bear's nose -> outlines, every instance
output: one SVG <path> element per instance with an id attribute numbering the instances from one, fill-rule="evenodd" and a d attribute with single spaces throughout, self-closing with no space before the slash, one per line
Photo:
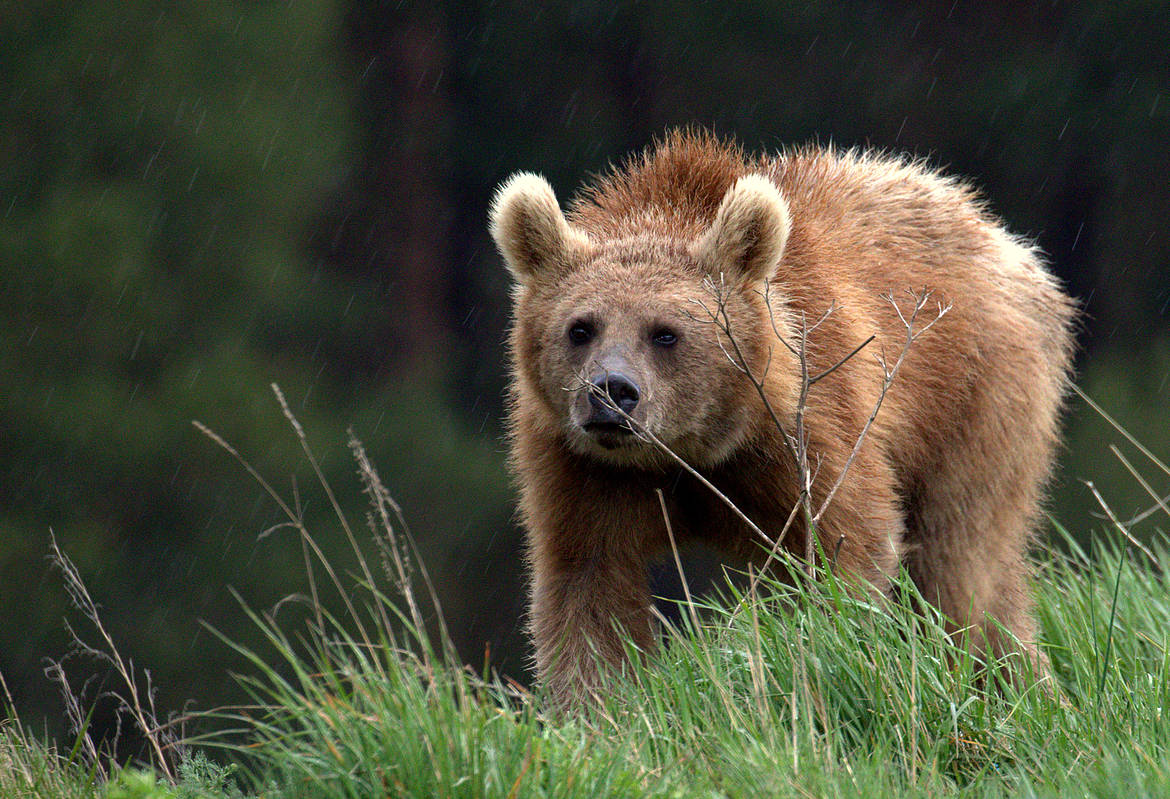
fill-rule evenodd
<path id="1" fill-rule="evenodd" d="M 635 382 L 621 373 L 610 372 L 593 379 L 589 399 L 595 415 L 615 415 L 602 397 L 607 395 L 612 403 L 626 414 L 631 414 L 637 405 L 640 398 L 639 388 Z"/>

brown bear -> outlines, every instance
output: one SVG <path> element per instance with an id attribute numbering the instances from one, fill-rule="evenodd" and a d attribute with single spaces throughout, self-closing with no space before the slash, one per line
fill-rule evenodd
<path id="1" fill-rule="evenodd" d="M 999 654 L 1018 647 L 1042 670 L 1030 609 L 1027 551 L 1058 442 L 1058 414 L 1070 377 L 1075 309 L 1031 244 L 1007 232 L 964 183 L 929 170 L 921 161 L 865 151 L 809 147 L 754 157 L 704 131 L 677 131 L 577 194 L 566 216 L 544 178 L 520 172 L 501 185 L 491 208 L 491 232 L 516 282 L 511 333 L 510 438 L 532 573 L 530 619 L 538 672 L 555 702 L 572 705 L 590 694 L 625 657 L 620 630 L 646 652 L 657 642 L 646 568 L 671 547 L 667 523 L 677 541 L 700 540 L 741 558 L 768 561 L 768 539 L 802 559 L 817 551 L 837 570 L 884 594 L 900 564 L 979 653 Z M 681 459 L 722 494 L 722 498 L 680 465 Z M 928 296 L 930 316 L 912 317 Z M 817 517 L 792 511 L 802 501 Z"/>

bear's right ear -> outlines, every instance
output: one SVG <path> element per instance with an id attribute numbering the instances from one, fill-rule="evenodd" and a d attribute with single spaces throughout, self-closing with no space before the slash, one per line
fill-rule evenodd
<path id="1" fill-rule="evenodd" d="M 775 184 L 763 175 L 750 174 L 740 178 L 726 191 L 710 229 L 696 241 L 692 251 L 708 269 L 746 283 L 761 281 L 772 278 L 783 254 L 791 226 L 787 202 Z"/>
<path id="2" fill-rule="evenodd" d="M 551 186 L 543 177 L 522 171 L 512 176 L 498 190 L 490 208 L 490 232 L 511 271 L 519 281 L 526 282 L 544 270 L 561 271 L 590 249 L 590 241 L 586 234 L 573 228 L 564 217 Z"/>

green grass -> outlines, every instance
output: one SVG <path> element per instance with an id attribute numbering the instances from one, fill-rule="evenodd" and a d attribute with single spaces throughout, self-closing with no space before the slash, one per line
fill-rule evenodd
<path id="1" fill-rule="evenodd" d="M 0 720 L 0 797 L 55 797 L 97 797 L 101 795 L 96 769 L 84 767 L 74 754 L 58 752 L 24 730 L 10 711 L 8 719 Z"/>
<path id="2" fill-rule="evenodd" d="M 250 790 L 272 797 L 434 796 L 569 797 L 622 796 L 1163 796 L 1170 795 L 1170 727 L 1165 716 L 1170 698 L 1170 585 L 1165 577 L 1103 545 L 1092 556 L 1054 557 L 1044 565 L 1038 585 L 1040 618 L 1058 682 L 1050 691 L 1018 686 L 997 672 L 981 675 L 959 649 L 945 642 L 936 619 L 903 608 L 874 607 L 824 589 L 813 593 L 766 582 L 735 612 L 735 598 L 704 608 L 698 630 L 674 635 L 666 651 L 613 687 L 602 706 L 579 718 L 545 718 L 536 700 L 443 664 L 440 654 L 416 642 L 410 654 L 396 641 L 371 649 L 328 621 L 329 632 L 295 644 L 262 618 L 274 650 L 252 656 L 256 671 L 247 681 L 264 712 L 234 715 L 235 737 L 216 734 L 207 743 L 228 747 L 247 767 Z"/>
<path id="3" fill-rule="evenodd" d="M 549 715 L 538 696 L 457 663 L 440 629 L 421 633 L 425 617 L 412 587 L 426 583 L 395 505 L 354 440 L 363 484 L 371 500 L 370 525 L 385 562 L 367 564 L 341 511 L 338 518 L 360 561 L 346 573 L 312 556 L 316 543 L 288 508 L 315 573 L 299 619 L 283 609 L 279 625 L 271 616 L 246 610 L 268 639 L 264 652 L 238 648 L 251 664 L 242 679 L 255 704 L 202 716 L 182 761 L 165 769 L 121 768 L 85 755 L 100 750 L 82 737 L 72 751 L 58 753 L 25 732 L 12 714 L 0 727 L 0 797 L 104 797 L 108 799 L 292 799 L 296 797 L 858 797 L 1170 797 L 1170 578 L 1161 570 L 1170 555 L 1164 542 L 1147 551 L 1119 546 L 1120 534 L 1103 536 L 1085 553 L 1060 529 L 1068 554 L 1046 553 L 1040 560 L 1035 588 L 1041 636 L 1054 666 L 1050 682 L 1014 679 L 1026 665 L 1005 660 L 981 669 L 942 633 L 941 621 L 914 598 L 913 586 L 903 578 L 899 589 L 910 601 L 878 605 L 846 595 L 832 580 L 796 588 L 765 579 L 683 612 L 683 629 L 668 628 L 666 648 L 650 658 L 632 656 L 633 667 L 609 687 L 601 704 L 575 716 Z M 344 595 L 345 616 L 330 617 L 321 598 L 329 591 Z"/>
<path id="4" fill-rule="evenodd" d="M 235 775 L 181 766 L 176 787 L 143 770 L 121 771 L 105 786 L 73 756 L 51 752 L 9 723 L 0 750 L 0 796 L 106 796 L 115 799 L 236 796 L 307 797 L 890 796 L 1156 797 L 1170 795 L 1170 578 L 1105 543 L 1089 555 L 1050 556 L 1037 582 L 1038 614 L 1055 672 L 1054 690 L 1019 687 L 996 671 L 981 675 L 959 649 L 945 642 L 936 619 L 901 606 L 878 607 L 835 593 L 831 584 L 811 592 L 762 581 L 753 597 L 731 596 L 703 608 L 697 630 L 673 633 L 664 651 L 614 685 L 601 706 L 580 717 L 547 717 L 536 698 L 451 665 L 439 650 L 410 634 L 409 616 L 387 597 L 366 593 L 364 627 L 371 635 L 385 609 L 396 621 L 370 641 L 352 633 L 357 624 L 327 617 L 289 633 L 258 614 L 253 619 L 268 633 L 270 651 L 248 653 L 254 670 L 245 678 L 257 707 L 217 715 L 196 748 L 228 756 L 240 766 Z M 1162 546 L 1153 552 L 1163 564 L 1168 553 Z"/>

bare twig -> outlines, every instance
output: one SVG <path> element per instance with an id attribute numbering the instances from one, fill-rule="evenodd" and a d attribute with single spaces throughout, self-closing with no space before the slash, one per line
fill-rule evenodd
<path id="1" fill-rule="evenodd" d="M 930 291 L 908 292 L 914 301 L 913 310 L 908 319 L 892 294 L 885 295 L 906 329 L 905 344 L 893 366 L 879 356 L 883 377 L 877 401 L 855 442 L 851 452 L 833 484 L 815 512 L 812 508 L 812 487 L 815 481 L 815 471 L 811 469 L 806 420 L 810 390 L 815 383 L 831 374 L 853 358 L 876 338 L 873 334 L 834 364 L 817 375 L 809 375 L 809 336 L 828 320 L 837 308 L 833 302 L 811 325 L 802 313 L 796 344 L 791 343 L 778 326 L 772 300 L 770 283 L 766 283 L 762 295 L 769 312 L 769 320 L 774 335 L 797 359 L 800 376 L 800 388 L 793 419 L 794 429 L 791 433 L 781 421 L 768 396 L 764 383 L 768 366 L 760 375 L 754 373 L 740 347 L 727 310 L 726 289 L 721 277 L 719 284 L 708 278 L 703 285 L 714 300 L 714 308 L 700 302 L 708 320 L 718 328 L 720 347 L 740 372 L 744 374 L 760 397 L 773 424 L 781 435 L 796 467 L 799 484 L 798 505 L 803 508 L 806 526 L 805 561 L 812 568 L 815 530 L 850 470 L 876 418 L 887 393 L 913 343 L 950 311 L 950 304 L 938 304 L 936 317 L 915 330 L 920 314 L 932 296 Z M 723 344 L 723 337 L 727 338 L 732 352 Z"/>
<path id="2" fill-rule="evenodd" d="M 704 281 L 704 287 L 714 300 L 714 308 L 698 303 L 706 312 L 708 319 L 729 342 L 735 357 L 727 356 L 747 378 L 759 396 L 767 413 L 794 461 L 800 481 L 797 505 L 803 509 L 807 527 L 806 546 L 806 560 L 811 571 L 813 530 L 810 505 L 811 479 L 808 463 L 807 435 L 804 424 L 804 419 L 809 381 L 807 357 L 807 337 L 810 330 L 818 327 L 827 320 L 836 307 L 833 303 L 810 328 L 803 315 L 798 348 L 794 347 L 780 331 L 770 299 L 770 283 L 766 281 L 763 294 L 773 332 L 778 340 L 797 357 L 801 373 L 801 391 L 794 418 L 794 431 L 790 432 L 781 421 L 767 393 L 764 382 L 771 364 L 772 353 L 770 348 L 767 364 L 760 375 L 755 374 L 740 347 L 727 310 L 727 290 L 721 273 L 719 285 L 709 278 Z M 720 347 L 724 347 L 722 339 L 716 334 Z"/>
<path id="3" fill-rule="evenodd" d="M 665 501 L 662 489 L 655 489 L 660 505 L 674 560 L 683 589 L 686 603 L 691 619 L 693 630 L 698 631 L 699 627 L 699 622 L 687 579 L 684 572 Z"/>
<path id="4" fill-rule="evenodd" d="M 908 321 L 891 292 L 884 297 L 890 302 L 906 329 L 905 343 L 897 359 L 892 367 L 888 367 L 884 357 L 878 356 L 883 372 L 883 379 L 879 394 L 872 411 L 856 440 L 852 450 L 836 480 L 813 518 L 813 524 L 819 522 L 852 466 L 883 403 L 886 395 L 914 342 L 949 312 L 951 305 L 937 304 L 937 316 L 915 332 L 914 326 L 920 313 L 929 301 L 932 294 L 928 289 L 918 294 L 909 292 L 914 299 L 914 309 Z"/>
<path id="5" fill-rule="evenodd" d="M 722 338 L 717 338 L 718 343 L 733 365 L 746 376 L 761 398 L 773 424 L 781 434 L 785 443 L 794 459 L 798 458 L 795 442 L 779 418 L 765 390 L 763 374 L 758 376 L 753 373 L 746 357 L 742 351 L 733 330 L 726 303 L 727 289 L 721 273 L 718 286 L 710 277 L 704 279 L 703 288 L 716 300 L 714 309 L 701 301 L 696 301 L 706 314 L 708 320 L 726 337 L 732 348 L 733 353 L 728 353 L 724 346 Z M 792 347 L 777 330 L 777 336 L 791 352 Z"/>
<path id="6" fill-rule="evenodd" d="M 812 517 L 811 501 L 813 478 L 808 461 L 808 433 L 805 425 L 809 391 L 811 387 L 808 364 L 808 335 L 810 331 L 802 311 L 799 348 L 800 390 L 795 416 L 796 422 L 796 465 L 800 479 L 799 503 L 804 515 L 806 533 L 804 554 L 807 574 L 811 579 L 814 568 L 814 544 L 817 520 Z M 831 304 L 814 326 L 819 327 L 835 309 L 835 304 Z M 773 309 L 769 305 L 769 314 L 774 319 Z"/>
<path id="7" fill-rule="evenodd" d="M 769 546 L 775 546 L 775 542 L 766 534 L 723 493 L 704 476 L 651 432 L 631 417 L 614 402 L 610 396 L 599 387 L 579 375 L 580 386 L 572 390 L 586 390 L 600 401 L 610 410 L 616 413 L 626 423 L 633 434 L 653 444 L 709 490 Z"/>
<path id="8" fill-rule="evenodd" d="M 780 557 L 782 553 L 781 547 L 797 515 L 803 508 L 802 503 L 794 503 L 780 534 L 776 537 L 776 543 L 770 548 L 764 561 L 757 570 L 753 570 L 749 563 L 749 588 L 729 617 L 729 625 L 733 623 L 733 619 L 748 601 L 749 596 L 754 597 L 759 581 L 768 570 L 774 560 Z"/>
<path id="9" fill-rule="evenodd" d="M 888 392 L 913 344 L 950 311 L 951 304 L 936 303 L 937 311 L 933 319 L 919 327 L 919 316 L 932 297 L 931 291 L 907 292 L 913 301 L 913 310 L 905 314 L 892 293 L 883 296 L 891 305 L 905 329 L 905 340 L 899 355 L 892 365 L 880 354 L 877 359 L 882 371 L 881 383 L 874 406 L 836 478 L 814 512 L 812 505 L 813 488 L 821 466 L 820 455 L 810 453 L 806 420 L 811 388 L 855 357 L 877 337 L 871 335 L 833 364 L 816 375 L 810 374 L 809 336 L 829 320 L 837 308 L 833 302 L 811 324 L 802 312 L 794 343 L 780 328 L 772 303 L 770 284 L 766 282 L 761 294 L 768 309 L 770 325 L 777 340 L 796 358 L 800 385 L 791 431 L 781 419 L 769 396 L 765 382 L 772 362 L 773 350 L 769 348 L 763 370 L 756 373 L 741 346 L 728 309 L 728 289 L 721 274 L 718 282 L 708 276 L 702 285 L 714 302 L 694 301 L 703 312 L 702 320 L 716 327 L 718 345 L 727 359 L 752 385 L 794 463 L 798 481 L 798 497 L 778 537 L 772 540 L 721 491 L 655 435 L 628 415 L 599 387 L 578 375 L 579 384 L 567 390 L 587 390 L 620 418 L 637 437 L 654 445 L 704 485 L 761 539 L 770 546 L 764 568 L 777 556 L 798 513 L 803 514 L 806 531 L 804 561 L 810 577 L 815 565 L 816 529 L 855 462 Z M 829 566 L 833 568 L 846 537 L 841 534 L 835 542 Z"/>
<path id="10" fill-rule="evenodd" d="M 875 340 L 876 335 L 871 335 L 866 339 L 852 351 L 835 364 L 819 374 L 810 378 L 809 382 L 810 386 L 831 374 L 860 352 L 860 351 L 870 343 Z"/>
<path id="11" fill-rule="evenodd" d="M 794 355 L 799 356 L 799 352 L 790 344 L 785 336 L 779 329 L 777 325 L 771 298 L 771 289 L 772 285 L 771 281 L 765 281 L 764 288 L 762 296 L 769 313 L 769 319 L 771 328 L 776 338 Z M 832 301 L 826 314 L 832 313 L 835 308 L 835 301 Z"/>

